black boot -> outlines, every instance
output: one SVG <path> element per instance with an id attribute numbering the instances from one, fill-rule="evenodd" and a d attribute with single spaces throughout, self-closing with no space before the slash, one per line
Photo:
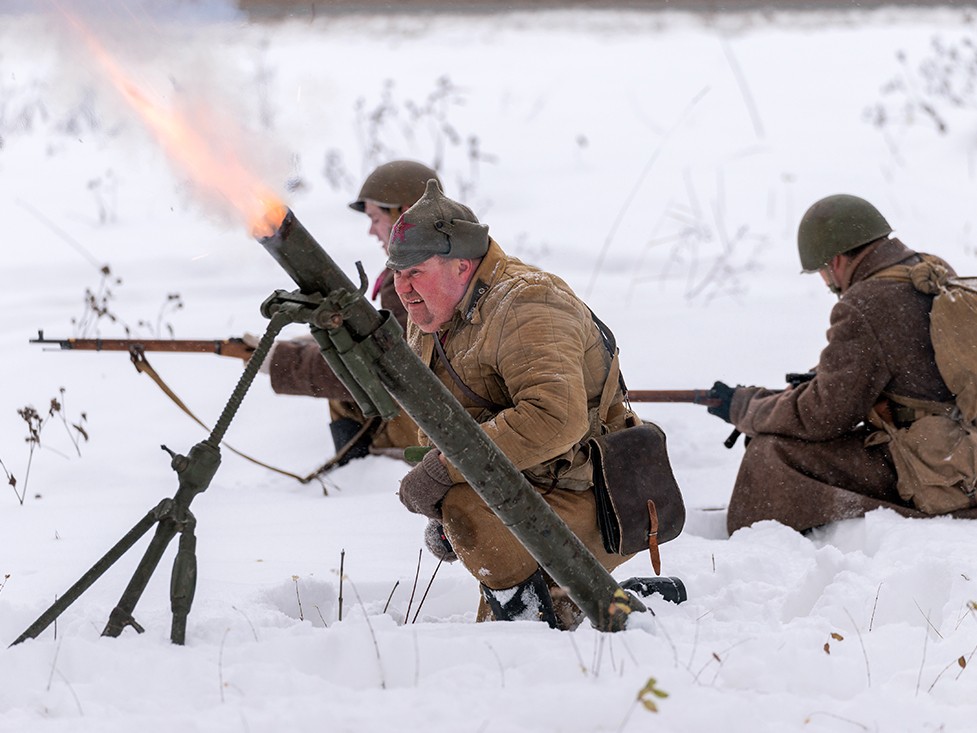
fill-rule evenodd
<path id="1" fill-rule="evenodd" d="M 344 417 L 331 422 L 329 427 L 337 454 L 342 450 L 352 441 L 363 425 L 352 418 Z M 349 446 L 347 451 L 338 462 L 338 466 L 343 466 L 351 460 L 369 455 L 369 449 L 373 431 L 366 431 L 356 442 Z"/>
<path id="2" fill-rule="evenodd" d="M 533 620 L 545 621 L 551 628 L 558 628 L 551 596 L 542 570 L 538 568 L 529 578 L 513 588 L 497 590 L 490 589 L 482 584 L 482 593 L 494 616 L 497 621 Z"/>
<path id="3" fill-rule="evenodd" d="M 659 593 L 665 600 L 678 604 L 688 599 L 687 591 L 681 579 L 674 577 L 634 577 L 621 583 L 621 588 L 633 592 L 642 597 L 649 597 L 655 593 Z"/>

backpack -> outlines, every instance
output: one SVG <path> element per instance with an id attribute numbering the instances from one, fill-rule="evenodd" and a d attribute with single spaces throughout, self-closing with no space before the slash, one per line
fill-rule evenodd
<path id="1" fill-rule="evenodd" d="M 868 438 L 866 445 L 888 444 L 896 467 L 898 492 L 904 500 L 913 502 L 917 509 L 928 514 L 940 514 L 977 506 L 977 278 L 960 278 L 951 276 L 946 264 L 937 257 L 921 254 L 922 262 L 912 266 L 897 264 L 871 276 L 909 282 L 920 292 L 934 296 L 930 317 L 930 334 L 939 373 L 955 397 L 952 403 L 930 402 L 884 393 L 885 397 L 913 414 L 908 427 L 900 427 L 884 419 L 874 409 L 869 417 L 870 423 L 883 429 Z"/>

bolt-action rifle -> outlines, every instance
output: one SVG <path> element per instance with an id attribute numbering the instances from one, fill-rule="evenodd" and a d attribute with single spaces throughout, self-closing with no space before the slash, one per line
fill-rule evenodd
<path id="1" fill-rule="evenodd" d="M 248 361 L 254 352 L 256 340 L 249 342 L 243 338 L 235 337 L 221 340 L 163 339 L 145 339 L 141 338 L 119 339 L 85 338 L 46 339 L 43 330 L 38 330 L 38 337 L 28 342 L 46 345 L 55 345 L 62 350 L 72 350 L 128 352 L 131 361 L 138 372 L 145 374 L 154 381 L 164 394 L 194 421 L 206 429 L 211 430 L 165 382 L 146 357 L 146 352 L 192 353 L 209 353 Z M 335 456 L 311 473 L 299 474 L 277 467 L 246 454 L 225 443 L 227 449 L 244 459 L 259 466 L 306 484 L 336 467 L 349 450 L 349 446 L 344 446 Z M 357 439 L 363 434 L 359 431 L 353 439 Z"/>
<path id="2" fill-rule="evenodd" d="M 666 403 L 688 403 L 701 405 L 709 407 L 719 405 L 722 400 L 713 396 L 710 389 L 692 389 L 688 390 L 628 390 L 628 399 L 633 402 Z"/>
<path id="3" fill-rule="evenodd" d="M 39 330 L 37 339 L 30 339 L 30 343 L 57 345 L 62 350 L 119 351 L 131 352 L 135 350 L 141 352 L 210 353 L 247 360 L 254 351 L 254 346 L 245 342 L 244 338 L 236 337 L 221 340 L 163 339 L 132 338 L 128 339 L 81 338 L 51 339 L 45 338 L 43 330 Z"/>
<path id="4" fill-rule="evenodd" d="M 692 389 L 688 390 L 628 390 L 628 399 L 633 402 L 664 403 L 689 403 L 711 407 L 718 406 L 721 400 L 713 394 L 711 389 Z M 815 372 L 806 372 L 802 373 L 787 373 L 784 380 L 792 387 L 796 387 L 803 383 L 811 380 L 815 376 Z"/>
<path id="5" fill-rule="evenodd" d="M 632 402 L 661 403 L 688 403 L 712 407 L 718 407 L 722 401 L 711 389 L 693 389 L 689 390 L 628 390 L 628 399 Z M 790 387 L 796 387 L 814 378 L 816 374 L 812 371 L 800 373 L 786 373 L 785 380 Z M 740 430 L 734 430 L 724 443 L 727 448 L 732 448 L 740 434 Z"/>

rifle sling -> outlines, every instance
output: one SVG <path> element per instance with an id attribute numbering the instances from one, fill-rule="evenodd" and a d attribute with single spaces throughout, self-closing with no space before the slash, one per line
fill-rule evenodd
<path id="1" fill-rule="evenodd" d="M 280 468 L 275 467 L 249 456 L 224 442 L 222 444 L 231 452 L 252 463 L 284 476 L 292 478 L 303 484 L 309 483 L 314 479 L 333 468 L 352 447 L 355 442 L 370 429 L 374 429 L 379 422 L 377 418 L 371 421 L 367 421 L 348 444 L 338 451 L 335 456 L 314 472 L 304 477 Z M 209 431 L 210 427 L 197 417 L 164 381 L 146 359 L 144 351 L 133 345 L 130 349 L 130 358 L 137 372 L 143 373 L 150 377 L 165 394 L 184 412 L 200 426 Z"/>

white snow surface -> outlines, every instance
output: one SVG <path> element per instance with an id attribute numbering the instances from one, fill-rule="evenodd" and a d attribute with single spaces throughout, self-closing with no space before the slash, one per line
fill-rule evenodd
<path id="1" fill-rule="evenodd" d="M 217 216 L 110 86 L 55 3 L 5 3 L 0 12 L 0 215 L 6 224 L 0 296 L 0 459 L 18 484 L 0 494 L 0 731 L 563 731 L 966 731 L 977 721 L 976 527 L 944 518 L 909 520 L 881 511 L 802 536 L 771 521 L 726 537 L 724 512 L 743 448 L 724 449 L 728 427 L 695 405 L 638 405 L 640 415 L 663 426 L 690 514 L 685 532 L 663 548 L 664 573 L 684 579 L 690 599 L 679 606 L 652 599 L 654 615 L 615 635 L 584 626 L 566 634 L 529 622 L 475 624 L 477 584 L 460 565 L 442 566 L 420 605 L 437 562 L 421 548 L 425 519 L 406 513 L 395 494 L 406 464 L 383 456 L 359 460 L 329 475 L 324 491 L 262 469 L 227 451 L 210 488 L 195 499 L 199 579 L 184 646 L 171 644 L 168 590 L 174 540 L 134 612 L 145 633 L 99 636 L 149 540 L 136 544 L 36 639 L 6 648 L 150 510 L 177 489 L 162 443 L 182 454 L 207 435 L 118 353 L 54 353 L 27 342 L 42 326 L 49 337 L 125 335 L 107 316 L 79 332 L 86 288 L 99 291 L 101 264 L 114 273 L 108 309 L 140 335 L 217 338 L 264 330 L 260 302 L 291 282 L 240 222 Z M 635 389 L 709 388 L 714 380 L 773 386 L 816 363 L 833 298 L 816 276 L 799 274 L 794 237 L 801 213 L 820 196 L 847 191 L 875 201 L 908 245 L 945 255 L 963 273 L 974 273 L 974 112 L 943 107 L 949 131 L 941 136 L 923 120 L 877 128 L 865 118 L 888 82 L 930 55 L 934 38 L 953 44 L 975 36 L 969 12 L 949 9 L 704 15 L 573 10 L 509 14 L 317 16 L 252 25 L 222 3 L 70 3 L 71 7 L 147 93 L 173 107 L 195 100 L 194 123 L 241 153 L 354 280 L 357 259 L 372 278 L 384 260 L 363 216 L 346 209 L 366 171 L 388 156 L 440 161 L 446 190 L 470 204 L 505 250 L 562 276 L 617 333 L 626 381 Z M 234 448 L 295 472 L 307 473 L 331 455 L 326 404 L 310 398 L 276 396 L 260 374 L 226 436 Z M 149 354 L 150 361 L 185 402 L 208 423 L 217 419 L 241 372 L 242 362 L 210 355 Z M 78 455 L 58 414 L 46 422 L 32 459 L 19 409 L 31 404 L 46 416 L 51 397 L 63 398 L 63 415 L 88 431 Z M 617 579 L 652 574 L 647 557 L 637 556 L 614 573 Z M 391 98 L 375 136 L 367 119 L 385 97 Z M 164 309 L 168 294 L 178 294 L 181 310 Z M 438 95 L 439 83 L 453 87 L 453 101 Z M 484 157 L 470 165 L 470 139 Z M 410 136 L 410 103 L 421 109 Z M 386 147 L 371 159 L 373 137 Z M 344 172 L 332 186 L 326 169 Z"/>

